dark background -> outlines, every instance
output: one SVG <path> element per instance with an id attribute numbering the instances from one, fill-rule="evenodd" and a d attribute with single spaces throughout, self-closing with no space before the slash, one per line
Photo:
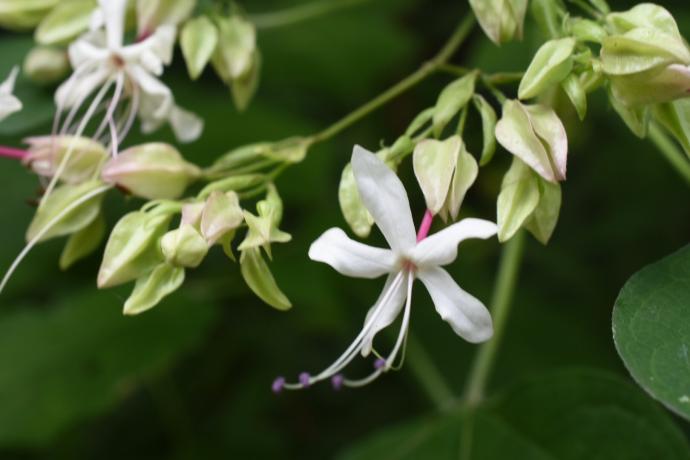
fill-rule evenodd
<path id="1" fill-rule="evenodd" d="M 95 285 L 100 253 L 61 273 L 56 264 L 64 241 L 52 241 L 37 247 L 24 262 L 0 299 L 0 458 L 103 458 L 331 458 L 350 443 L 392 423 L 434 410 L 414 376 L 414 362 L 361 390 L 334 393 L 328 384 L 275 397 L 269 390 L 274 376 L 321 370 L 336 358 L 358 332 L 366 311 L 381 289 L 381 281 L 350 280 L 307 258 L 307 246 L 330 226 L 345 226 L 336 200 L 339 177 L 355 142 L 374 150 L 382 142 L 392 143 L 419 111 L 431 105 L 450 76 L 438 74 L 331 141 L 314 147 L 304 162 L 289 169 L 277 182 L 286 207 L 283 228 L 294 236 L 290 244 L 274 246 L 274 274 L 295 307 L 283 314 L 259 302 L 243 283 L 237 267 L 215 249 L 199 269 L 189 272 L 184 287 L 152 311 L 131 319 L 120 316 L 121 307 L 132 286 L 98 292 Z M 686 185 L 649 142 L 634 138 L 607 104 L 602 90 L 591 96 L 587 120 L 581 124 L 570 111 L 563 112 L 570 140 L 569 166 L 560 221 L 548 248 L 530 238 L 509 324 L 489 387 L 496 390 L 528 375 L 563 367 L 588 367 L 608 370 L 627 377 L 611 338 L 610 312 L 619 289 L 635 271 L 687 244 L 690 227 Z M 327 16 L 286 27 L 258 31 L 264 65 L 258 95 L 246 113 L 237 114 L 227 91 L 210 70 L 196 83 L 189 83 L 179 52 L 165 77 L 179 103 L 206 118 L 204 137 L 181 150 L 187 158 L 203 166 L 236 145 L 315 132 L 361 104 L 412 71 L 435 52 L 468 9 L 462 1 L 371 0 Z M 435 312 L 426 291 L 415 288 L 411 330 L 454 390 L 460 392 L 476 347 L 461 341 Z M 11 160 L 3 160 L 0 170 L 2 188 L 0 264 L 8 266 L 24 244 L 23 234 L 34 210 L 25 203 L 36 191 L 37 179 Z M 531 31 L 522 43 L 496 48 L 476 29 L 452 62 L 491 71 L 524 70 L 541 37 Z M 498 242 L 466 242 L 450 271 L 464 288 L 488 303 L 498 260 Z M 16 146 L 23 135 L 47 132 L 51 116 L 50 91 L 21 80 L 17 92 L 28 108 L 0 126 L 1 143 Z M 510 156 L 500 149 L 492 163 L 482 170 L 464 208 L 467 214 L 495 219 L 495 199 Z M 5 75 L 31 45 L 30 36 L 0 35 L 0 75 Z M 113 194 L 106 200 L 110 226 L 126 211 L 142 203 Z M 686 37 L 690 35 L 690 11 L 685 0 L 659 2 L 673 13 Z M 424 209 L 408 160 L 400 168 L 418 217 Z M 266 12 L 296 3 L 259 0 L 244 4 L 249 13 Z M 471 119 L 466 140 L 474 153 L 480 149 L 480 125 Z M 612 9 L 626 9 L 634 2 L 611 2 Z M 136 133 L 125 142 L 130 146 L 144 139 Z M 167 130 L 147 139 L 171 138 Z"/>

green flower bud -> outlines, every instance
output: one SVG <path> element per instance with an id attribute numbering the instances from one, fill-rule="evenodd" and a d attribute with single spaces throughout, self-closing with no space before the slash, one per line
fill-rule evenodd
<path id="1" fill-rule="evenodd" d="M 150 213 L 135 211 L 127 214 L 119 220 L 113 229 L 107 242 L 97 280 L 98 288 L 111 287 L 134 280 L 149 272 L 163 261 L 159 240 L 166 231 L 172 217 L 170 214 Z"/>
<path id="2" fill-rule="evenodd" d="M 427 209 L 436 216 L 446 201 L 452 177 L 457 163 L 457 159 L 463 142 L 459 136 L 455 135 L 444 141 L 439 141 L 431 139 L 424 140 L 418 143 L 414 150 L 413 157 L 413 165 L 415 175 L 425 198 Z"/>
<path id="3" fill-rule="evenodd" d="M 503 114 L 496 127 L 496 137 L 499 143 L 507 150 L 518 157 L 545 179 L 552 182 L 565 180 L 568 147 L 566 131 L 561 121 L 551 108 L 541 105 L 524 105 L 518 101 L 508 100 L 503 104 Z"/>
<path id="4" fill-rule="evenodd" d="M 558 83 L 565 79 L 571 71 L 573 66 L 573 61 L 572 56 L 576 43 L 574 38 L 563 38 L 561 39 L 551 40 L 543 44 L 539 49 L 532 60 L 521 81 L 518 91 L 518 95 L 520 99 L 527 99 L 532 98 L 540 94 L 553 85 Z"/>
<path id="5" fill-rule="evenodd" d="M 165 297 L 176 290 L 183 284 L 185 277 L 185 273 L 184 268 L 173 266 L 166 263 L 162 263 L 138 278 L 132 293 L 125 303 L 124 307 L 123 314 L 128 315 L 134 315 L 142 313 L 156 306 Z"/>
<path id="6" fill-rule="evenodd" d="M 144 36 L 149 35 L 161 25 L 168 24 L 176 26 L 190 16 L 196 5 L 196 0 L 137 0 L 136 7 L 138 30 L 138 36 Z"/>
<path id="7" fill-rule="evenodd" d="M 59 0 L 34 0 L 30 1 L 24 0 L 0 0 L 0 26 L 13 30 L 26 30 L 35 27 L 49 13 L 52 8 L 58 4 Z"/>
<path id="8" fill-rule="evenodd" d="M 60 80 L 69 72 L 70 68 L 67 53 L 63 50 L 57 48 L 47 47 L 35 47 L 26 55 L 23 65 L 23 72 L 33 81 L 40 84 L 49 84 L 54 83 Z"/>
<path id="9" fill-rule="evenodd" d="M 161 238 L 161 249 L 166 262 L 174 266 L 183 267 L 194 268 L 201 264 L 207 253 L 209 248 L 207 242 L 195 228 L 187 224 L 182 224 L 179 228 L 168 232 Z"/>
<path id="10" fill-rule="evenodd" d="M 59 178 L 64 182 L 72 184 L 78 184 L 89 180 L 95 176 L 98 170 L 108 158 L 108 154 L 101 144 L 88 138 L 65 135 L 61 136 L 45 136 L 31 137 L 24 140 L 28 145 L 28 154 L 23 160 L 24 164 L 29 167 L 37 174 L 44 177 L 53 177 L 61 169 Z"/>
<path id="11" fill-rule="evenodd" d="M 227 83 L 244 76 L 251 70 L 254 60 L 254 54 L 256 47 L 256 33 L 254 25 L 240 16 L 235 15 L 217 20 L 218 34 L 218 45 L 212 57 L 212 63 L 216 71 L 223 81 Z"/>
<path id="12" fill-rule="evenodd" d="M 474 157 L 467 151 L 466 146 L 463 142 L 457 156 L 456 164 L 446 201 L 440 215 L 446 220 L 448 215 L 454 220 L 457 220 L 462 203 L 467 192 L 477 178 L 479 167 Z"/>
<path id="13" fill-rule="evenodd" d="M 258 88 L 261 68 L 261 54 L 256 50 L 252 53 L 250 66 L 247 71 L 239 77 L 230 82 L 231 92 L 235 106 L 239 111 L 243 111 L 248 107 Z"/>
<path id="14" fill-rule="evenodd" d="M 510 41 L 515 38 L 522 39 L 523 25 L 527 7 L 527 0 L 470 0 L 470 5 L 481 27 L 489 38 L 495 43 L 499 45 Z"/>
<path id="15" fill-rule="evenodd" d="M 180 44 L 190 77 L 195 80 L 199 77 L 210 60 L 217 45 L 218 41 L 218 32 L 215 26 L 211 20 L 204 15 L 186 22 L 180 34 Z"/>
<path id="16" fill-rule="evenodd" d="M 224 193 L 219 191 L 215 191 L 209 196 L 204 205 L 200 222 L 201 233 L 210 246 L 214 244 L 224 236 L 239 227 L 244 218 L 237 194 L 232 191 Z"/>
<path id="17" fill-rule="evenodd" d="M 76 38 L 88 29 L 91 15 L 97 6 L 96 0 L 71 0 L 69 1 L 63 1 L 56 5 L 38 26 L 35 32 L 35 39 L 40 44 L 46 45 L 67 44 Z"/>
<path id="18" fill-rule="evenodd" d="M 127 149 L 107 162 L 101 173 L 103 180 L 109 183 L 115 184 L 140 197 L 150 199 L 174 199 L 182 195 L 187 187 L 200 176 L 200 170 L 194 165 L 185 161 L 179 152 L 172 146 L 162 143 L 149 143 Z"/>
<path id="19" fill-rule="evenodd" d="M 106 234 L 106 224 L 102 213 L 99 213 L 93 221 L 85 227 L 71 235 L 70 236 L 61 254 L 59 261 L 59 265 L 62 270 L 65 270 L 79 260 L 87 256 L 97 249 Z"/>

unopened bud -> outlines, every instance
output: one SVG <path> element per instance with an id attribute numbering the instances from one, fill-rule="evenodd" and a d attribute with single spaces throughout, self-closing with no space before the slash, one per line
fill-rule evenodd
<path id="1" fill-rule="evenodd" d="M 29 167 L 37 174 L 44 177 L 52 177 L 59 172 L 59 179 L 66 183 L 77 184 L 91 179 L 106 160 L 108 155 L 103 145 L 89 138 L 66 135 L 61 136 L 40 136 L 24 139 L 28 146 L 28 154 L 23 160 L 24 164 Z"/>
<path id="2" fill-rule="evenodd" d="M 23 70 L 26 75 L 35 82 L 41 84 L 49 84 L 60 80 L 69 72 L 70 67 L 67 55 L 63 50 L 51 47 L 34 47 L 27 55 L 23 64 Z"/>
<path id="3" fill-rule="evenodd" d="M 169 264 L 182 267 L 195 268 L 202 262 L 208 251 L 208 245 L 206 241 L 195 228 L 187 224 L 182 224 L 179 228 L 168 232 L 161 238 L 161 247 L 163 255 Z"/>
<path id="4" fill-rule="evenodd" d="M 130 148 L 108 161 L 102 170 L 102 177 L 104 181 L 115 184 L 124 188 L 136 196 L 149 199 L 172 199 L 177 198 L 183 194 L 188 185 L 198 178 L 200 171 L 196 166 L 185 161 L 179 152 L 172 146 L 162 143 L 149 143 Z"/>

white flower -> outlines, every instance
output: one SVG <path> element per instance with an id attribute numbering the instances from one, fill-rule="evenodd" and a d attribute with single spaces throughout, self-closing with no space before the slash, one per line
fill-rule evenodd
<path id="1" fill-rule="evenodd" d="M 14 90 L 15 83 L 19 70 L 19 69 L 16 65 L 10 73 L 6 80 L 0 84 L 0 122 L 13 113 L 22 109 L 22 104 L 20 100 L 12 94 Z"/>
<path id="2" fill-rule="evenodd" d="M 94 29 L 69 46 L 69 58 L 74 71 L 71 77 L 58 88 L 55 96 L 59 116 L 63 110 L 72 108 L 73 112 L 82 107 L 89 96 L 97 93 L 78 129 L 83 130 L 114 83 L 115 87 L 100 130 L 110 128 L 111 143 L 118 144 L 129 129 L 134 116 L 140 116 L 143 131 L 150 131 L 169 121 L 180 141 L 192 141 L 200 135 L 203 126 L 201 118 L 177 108 L 171 90 L 157 78 L 171 61 L 175 41 L 176 29 L 170 25 L 163 25 L 137 43 L 124 45 L 124 26 L 127 0 L 99 0 L 99 8 L 93 15 L 92 25 Z M 131 103 L 117 120 L 116 110 L 125 96 L 131 97 Z"/>
<path id="3" fill-rule="evenodd" d="M 454 332 L 469 342 L 476 343 L 488 340 L 493 332 L 491 316 L 483 303 L 460 288 L 442 267 L 456 260 L 458 243 L 469 238 L 488 238 L 496 234 L 496 225 L 489 221 L 471 218 L 465 219 L 425 239 L 428 226 L 416 236 L 409 203 L 403 184 L 391 170 L 375 155 L 356 145 L 352 157 L 352 166 L 357 186 L 363 202 L 389 244 L 391 249 L 372 247 L 352 240 L 339 228 L 329 229 L 312 244 L 308 254 L 311 259 L 329 264 L 343 275 L 362 278 L 375 278 L 388 274 L 382 293 L 374 306 L 369 310 L 362 330 L 346 351 L 330 366 L 314 377 L 302 372 L 297 383 L 286 383 L 283 378 L 278 378 L 273 385 L 274 390 L 302 388 L 331 377 L 334 386 L 358 386 L 368 383 L 392 367 L 405 339 L 409 325 L 412 285 L 418 277 L 426 287 L 440 316 L 450 324 Z M 402 310 L 403 314 L 400 332 L 392 351 L 387 357 L 379 357 L 375 364 L 376 370 L 365 379 L 351 380 L 344 378 L 339 372 L 360 353 L 366 357 L 372 350 L 372 343 L 375 335 L 394 321 Z"/>

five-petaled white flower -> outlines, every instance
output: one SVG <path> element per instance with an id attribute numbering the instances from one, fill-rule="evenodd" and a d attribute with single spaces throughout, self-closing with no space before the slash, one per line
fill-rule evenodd
<path id="1" fill-rule="evenodd" d="M 96 93 L 81 122 L 77 124 L 76 135 L 80 136 L 90 120 L 99 109 L 106 95 L 114 84 L 113 93 L 109 103 L 105 105 L 105 116 L 95 137 L 99 137 L 108 128 L 112 144 L 116 146 L 127 133 L 135 116 L 139 115 L 143 132 L 151 132 L 166 122 L 170 123 L 179 141 L 192 141 L 199 136 L 203 128 L 203 123 L 199 117 L 176 106 L 171 90 L 156 77 L 163 73 L 163 67 L 171 62 L 176 31 L 173 25 L 161 25 L 150 35 L 133 44 L 124 45 L 124 28 L 127 0 L 99 0 L 99 9 L 93 13 L 92 30 L 69 46 L 69 60 L 75 72 L 57 90 L 55 98 L 58 109 L 58 120 L 63 110 L 70 109 L 75 113 L 84 106 L 89 96 Z M 117 116 L 118 108 L 127 95 L 132 102 Z M 70 131 L 73 114 L 69 114 L 61 131 Z"/>
<path id="2" fill-rule="evenodd" d="M 281 376 L 274 381 L 273 390 L 304 388 L 316 382 L 330 378 L 335 388 L 367 384 L 392 367 L 406 337 L 410 318 L 411 296 L 413 281 L 418 277 L 428 290 L 437 311 L 459 336 L 472 343 L 489 340 L 493 332 L 491 316 L 483 303 L 460 288 L 442 267 L 456 260 L 458 243 L 469 238 L 488 238 L 496 234 L 496 224 L 486 220 L 467 218 L 425 239 L 427 228 L 416 236 L 407 194 L 401 181 L 377 156 L 356 145 L 352 157 L 352 167 L 361 199 L 389 244 L 391 249 L 372 247 L 352 240 L 339 228 L 329 229 L 310 246 L 309 257 L 314 260 L 327 263 L 343 275 L 362 278 L 375 278 L 388 273 L 387 280 L 380 296 L 368 313 L 361 332 L 343 354 L 330 366 L 317 375 L 300 374 L 298 383 L 288 383 Z M 382 329 L 393 323 L 404 307 L 403 316 L 397 341 L 388 356 L 376 359 L 374 372 L 363 379 L 353 380 L 345 378 L 340 372 L 360 353 L 365 357 L 371 352 L 374 336 Z"/>
<path id="3" fill-rule="evenodd" d="M 22 109 L 22 103 L 18 98 L 12 94 L 14 90 L 15 82 L 19 71 L 19 67 L 14 67 L 5 81 L 0 84 L 0 122 L 13 113 Z"/>

